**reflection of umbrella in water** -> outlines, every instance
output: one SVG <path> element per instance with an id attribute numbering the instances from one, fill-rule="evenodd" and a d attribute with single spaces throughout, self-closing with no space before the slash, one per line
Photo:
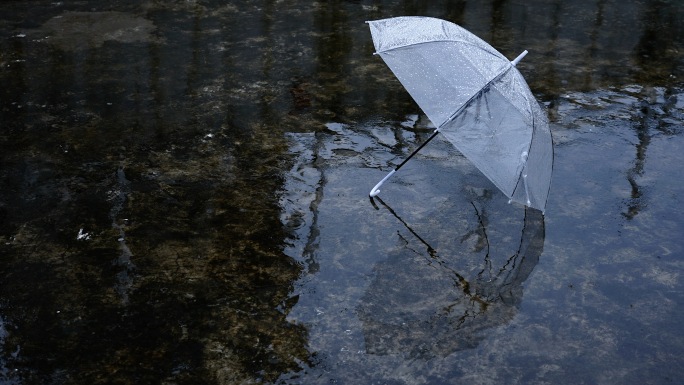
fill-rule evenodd
<path id="1" fill-rule="evenodd" d="M 418 148 L 376 185 L 370 192 L 371 197 L 377 196 L 381 185 L 397 171 L 426 144 L 440 132 L 511 200 L 544 211 L 550 185 L 553 156 L 552 140 L 547 120 L 522 76 L 515 66 L 528 51 L 525 51 L 512 62 L 484 41 L 457 25 L 438 19 L 423 17 L 398 17 L 369 22 L 376 53 L 380 55 L 436 128 L 431 137 Z"/>
<path id="2" fill-rule="evenodd" d="M 518 248 L 498 271 L 491 271 L 488 249 L 482 270 L 470 281 L 460 274 L 386 204 L 381 199 L 375 198 L 402 222 L 415 238 L 427 248 L 425 253 L 408 246 L 403 249 L 411 250 L 414 258 L 408 258 L 403 254 L 376 265 L 374 280 L 364 295 L 357 311 L 363 327 L 367 353 L 380 355 L 403 353 L 413 357 L 428 358 L 438 356 L 444 357 L 455 351 L 476 347 L 485 336 L 488 329 L 505 324 L 513 318 L 522 299 L 522 285 L 536 265 L 543 250 L 544 236 L 544 215 L 538 210 L 526 208 L 524 222 Z M 477 222 L 486 242 L 486 229 L 479 212 L 475 209 Z M 407 239 L 403 239 L 406 244 L 415 243 Z"/>

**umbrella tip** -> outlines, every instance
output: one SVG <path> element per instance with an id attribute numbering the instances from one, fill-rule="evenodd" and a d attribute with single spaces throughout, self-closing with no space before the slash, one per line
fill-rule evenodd
<path id="1" fill-rule="evenodd" d="M 525 50 L 524 51 L 510 63 L 514 66 L 515 66 L 529 53 L 527 52 L 529 51 Z"/>

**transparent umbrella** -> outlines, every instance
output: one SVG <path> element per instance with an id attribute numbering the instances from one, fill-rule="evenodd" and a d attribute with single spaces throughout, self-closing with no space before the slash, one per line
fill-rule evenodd
<path id="1" fill-rule="evenodd" d="M 370 196 L 374 197 L 380 192 L 379 187 L 440 132 L 511 200 L 544 211 L 549 191 L 553 160 L 552 140 L 547 119 L 515 65 L 526 55 L 526 50 L 511 62 L 487 43 L 458 25 L 439 19 L 424 17 L 398 17 L 368 22 L 376 50 L 427 116 L 436 127 L 431 137 L 396 167 L 371 190 Z"/>

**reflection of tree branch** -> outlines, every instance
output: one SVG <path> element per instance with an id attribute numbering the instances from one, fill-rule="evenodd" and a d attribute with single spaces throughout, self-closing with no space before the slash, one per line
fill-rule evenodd
<path id="1" fill-rule="evenodd" d="M 646 151 L 650 142 L 651 137 L 649 131 L 649 122 L 653 114 L 652 108 L 644 101 L 641 109 L 642 115 L 637 127 L 636 127 L 638 142 L 636 146 L 636 158 L 633 167 L 627 173 L 627 179 L 631 187 L 631 196 L 627 208 L 627 212 L 622 215 L 631 220 L 640 212 L 643 207 L 643 203 L 641 199 L 642 195 L 642 189 L 636 179 L 643 174 L 646 158 Z"/>

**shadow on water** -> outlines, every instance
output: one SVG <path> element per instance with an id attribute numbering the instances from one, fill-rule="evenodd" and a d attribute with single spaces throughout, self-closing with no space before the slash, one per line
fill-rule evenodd
<path id="1" fill-rule="evenodd" d="M 675 1 L 475 1 L 465 0 L 415 1 L 128 1 L 2 1 L 0 9 L 0 384 L 189 384 L 365 382 L 450 383 L 458 376 L 477 383 L 501 383 L 502 377 L 562 384 L 564 363 L 585 370 L 585 383 L 597 383 L 603 372 L 633 381 L 675 375 L 681 345 L 669 319 L 681 319 L 677 256 L 681 188 L 665 164 L 677 164 L 684 106 L 680 80 L 684 77 L 682 5 Z M 458 22 L 512 57 L 526 48 L 532 53 L 519 67 L 549 112 L 561 163 L 547 220 L 500 203 L 493 187 L 458 154 L 435 144 L 388 188 L 380 211 L 368 206 L 367 189 L 429 132 L 416 105 L 373 51 L 365 20 L 407 14 L 435 16 Z M 657 263 L 633 262 L 630 255 L 657 255 Z M 565 350 L 548 352 L 534 342 L 563 346 Z M 598 355 L 605 358 L 603 366 L 581 359 Z M 625 298 L 618 289 L 628 282 L 631 298 Z M 578 281 L 568 293 L 565 279 Z M 544 350 L 549 360 L 533 355 Z M 647 246 L 630 245 L 637 238 Z"/>
<path id="2" fill-rule="evenodd" d="M 445 357 L 458 350 L 475 348 L 482 339 L 487 337 L 487 329 L 505 324 L 513 318 L 522 300 L 522 286 L 538 262 L 543 251 L 544 237 L 544 218 L 540 210 L 526 209 L 518 249 L 497 269 L 493 269 L 489 252 L 489 243 L 486 226 L 474 204 L 474 216 L 481 226 L 476 230 L 482 237 L 479 241 L 486 250 L 481 270 L 471 282 L 450 266 L 449 261 L 443 258 L 381 199 L 377 197 L 378 202 L 396 217 L 426 250 L 414 246 L 415 240 L 405 239 L 405 249 L 411 252 L 408 256 L 404 253 L 398 257 L 389 254 L 389 259 L 374 266 L 375 276 L 361 300 L 358 310 L 363 329 L 366 351 L 370 354 L 394 354 L 405 353 L 408 357 L 427 359 L 438 357 Z"/>

